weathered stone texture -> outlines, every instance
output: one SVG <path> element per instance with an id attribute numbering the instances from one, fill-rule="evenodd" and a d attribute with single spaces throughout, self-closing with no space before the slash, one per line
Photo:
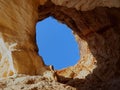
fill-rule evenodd
<path id="1" fill-rule="evenodd" d="M 119 83 L 120 81 L 120 7 L 120 1 L 118 0 L 61 0 L 6 0 L 0 0 L 0 77 L 6 77 L 18 74 L 37 75 L 42 75 L 49 78 L 53 81 L 57 80 L 62 83 L 69 85 L 79 90 L 99 90 L 97 89 L 104 90 L 118 90 L 120 87 Z M 41 56 L 40 58 L 37 53 L 38 51 L 35 41 L 35 26 L 37 22 L 44 19 L 49 16 L 52 16 L 61 22 L 66 24 L 72 29 L 78 43 L 80 51 L 81 58 L 76 65 L 58 71 L 54 71 L 51 66 L 46 66 L 43 61 Z M 13 88 L 14 86 L 16 84 L 13 84 Z M 4 83 L 2 82 L 3 87 Z M 3 80 L 6 81 L 7 79 Z M 9 84 L 12 82 L 8 83 Z M 1 83 L 0 86 L 1 88 Z"/>
<path id="2" fill-rule="evenodd" d="M 111 8 L 112 7 L 120 7 L 120 1 L 118 0 L 50 0 L 57 5 L 64 6 L 65 6 L 69 8 L 74 8 L 78 10 L 85 11 L 87 11 L 95 8 L 98 7 L 103 6 L 101 7 L 106 7 L 106 6 Z"/>
<path id="3" fill-rule="evenodd" d="M 23 1 L 25 0 L 11 0 L 13 1 L 5 0 L 1 0 L 0 3 L 0 32 L 1 38 L 4 44 L 7 44 L 7 46 L 2 46 L 2 41 L 0 44 L 1 48 L 3 47 L 7 49 L 5 52 L 5 49 L 1 49 L 1 59 L 5 59 L 3 61 L 3 63 L 10 62 L 8 61 L 12 60 L 11 65 L 15 65 L 13 66 L 11 66 L 15 68 L 14 72 L 12 68 L 10 68 L 13 73 L 21 73 L 34 75 L 32 74 L 38 74 L 39 70 L 39 67 L 44 66 L 44 63 L 43 63 L 41 58 L 38 56 L 37 51 L 37 47 L 35 41 L 35 25 L 37 21 L 38 17 L 37 12 L 37 7 L 38 3 L 37 1 L 29 0 Z M 4 75 L 0 75 L 3 76 L 9 76 L 9 74 L 8 70 L 4 70 Z M 11 45 L 14 50 L 9 50 L 9 48 Z M 3 66 L 7 68 L 9 68 L 8 65 Z M 2 72 L 0 69 L 0 73 L 2 74 Z M 3 55 L 4 53 L 4 57 Z M 10 53 L 7 53 L 8 52 Z"/>

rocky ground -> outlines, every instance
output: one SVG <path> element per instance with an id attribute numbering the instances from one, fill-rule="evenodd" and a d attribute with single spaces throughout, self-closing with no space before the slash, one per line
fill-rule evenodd
<path id="1" fill-rule="evenodd" d="M 23 75 L 19 75 L 15 77 L 10 77 L 6 79 L 1 79 L 0 82 L 0 90 L 76 90 L 76 89 L 70 86 L 63 84 L 60 83 L 49 79 L 45 77 L 41 76 L 29 76 Z"/>

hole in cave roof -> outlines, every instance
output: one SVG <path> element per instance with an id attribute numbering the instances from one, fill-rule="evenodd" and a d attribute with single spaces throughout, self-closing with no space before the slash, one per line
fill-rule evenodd
<path id="1" fill-rule="evenodd" d="M 54 18 L 53 17 L 49 17 L 43 20 L 38 22 L 36 26 L 36 39 L 39 50 L 39 52 L 38 52 L 40 56 L 42 56 L 44 61 L 46 65 L 53 65 L 55 69 L 59 70 L 60 69 L 75 65 L 78 61 L 80 58 L 79 50 L 78 45 L 73 34 L 72 35 L 72 30 L 66 25 L 59 22 Z"/>

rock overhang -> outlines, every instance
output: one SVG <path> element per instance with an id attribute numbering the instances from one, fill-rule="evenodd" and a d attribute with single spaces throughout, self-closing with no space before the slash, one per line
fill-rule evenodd
<path id="1" fill-rule="evenodd" d="M 116 64 L 119 63 L 119 48 L 118 44 L 119 46 L 119 39 L 120 17 L 119 19 L 120 14 L 119 9 L 120 11 L 120 5 L 119 0 L 103 0 L 99 1 L 97 0 L 93 2 L 93 0 L 89 0 L 87 3 L 88 0 L 76 0 L 76 2 L 74 2 L 74 0 L 67 1 L 69 0 L 54 0 L 50 1 L 46 0 L 38 0 L 34 2 L 32 0 L 23 2 L 21 1 L 23 0 L 19 1 L 12 0 L 8 7 L 8 2 L 4 1 L 1 1 L 0 4 L 3 6 L 0 15 L 3 18 L 0 18 L 0 31 L 2 34 L 2 38 L 5 44 L 6 43 L 10 43 L 7 45 L 11 45 L 12 42 L 17 43 L 16 48 L 14 48 L 18 51 L 11 51 L 12 55 L 11 56 L 13 59 L 13 65 L 15 69 L 14 73 L 23 74 L 29 74 L 31 75 L 42 74 L 47 70 L 52 70 L 51 68 L 46 66 L 43 61 L 41 57 L 38 56 L 37 51 L 37 47 L 34 40 L 35 36 L 35 26 L 36 22 L 41 20 L 49 16 L 54 16 L 55 18 L 63 23 L 66 23 L 74 32 L 74 34 L 79 44 L 81 59 L 75 66 L 67 68 L 63 70 L 57 71 L 57 74 L 63 77 L 70 78 L 75 78 L 84 79 L 90 75 L 90 79 L 94 77 L 98 78 L 102 81 L 106 81 L 110 79 L 112 79 L 112 77 L 116 77 L 116 73 L 119 74 L 118 70 L 119 66 Z M 117 42 L 113 45 L 113 41 L 109 41 L 112 39 Z M 12 17 L 11 17 L 13 12 L 16 18 Z M 112 74 L 110 76 L 109 74 L 112 70 Z M 8 73 L 9 70 L 6 70 L 6 72 Z M 110 58 L 114 56 L 114 59 Z M 5 11 L 3 9 L 7 8 Z M 25 35 L 23 36 L 21 38 L 21 35 Z M 4 75 L 9 76 L 9 74 Z M 113 66 L 110 65 L 113 63 Z M 114 69 L 110 69 L 110 67 L 112 68 Z M 1 70 L 1 74 L 3 74 L 2 72 Z M 111 38 L 108 37 L 111 36 Z M 110 7 L 112 8 L 107 8 Z M 5 67 L 8 68 L 10 67 Z"/>

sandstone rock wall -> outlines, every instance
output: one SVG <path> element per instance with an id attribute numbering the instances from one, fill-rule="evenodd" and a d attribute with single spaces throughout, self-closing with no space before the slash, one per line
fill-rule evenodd
<path id="1" fill-rule="evenodd" d="M 78 10 L 85 11 L 87 11 L 95 8 L 98 7 L 102 6 L 103 7 L 120 7 L 120 1 L 118 0 L 50 0 L 57 5 L 64 6 L 70 8 L 74 8 Z"/>
<path id="2" fill-rule="evenodd" d="M 0 68 L 9 68 L 9 65 L 6 63 L 10 61 L 11 59 L 12 63 L 11 61 L 12 64 L 8 63 L 10 64 L 10 66 L 14 67 L 14 72 L 12 68 L 9 69 L 11 70 L 5 70 L 0 69 L 0 76 L 9 76 L 9 72 L 12 73 L 23 73 L 32 75 L 33 74 L 38 74 L 39 70 L 39 66 L 40 67 L 44 66 L 44 64 L 42 60 L 43 59 L 39 57 L 37 53 L 37 47 L 35 41 L 35 25 L 37 21 L 38 17 L 37 12 L 37 7 L 38 3 L 37 1 L 29 0 L 10 0 L 12 1 L 6 0 L 1 0 L 0 3 L 0 32 L 1 36 L 0 38 L 4 44 L 4 46 L 7 50 L 5 51 L 3 49 L 2 51 L 3 47 L 2 43 L 0 43 L 1 49 L 0 56 L 1 54 L 1 59 L 4 59 Z M 9 50 L 9 47 L 11 47 L 11 45 L 14 45 L 13 49 L 15 50 Z M 3 54 L 7 55 L 5 56 L 7 57 L 3 57 Z M 6 53 L 7 52 L 9 52 L 9 54 Z M 4 62 L 4 65 L 2 65 L 3 64 Z M 6 45 L 7 43 L 7 47 Z M 16 44 L 15 46 L 14 44 Z M 4 51 L 5 53 L 3 53 Z"/>
<path id="3" fill-rule="evenodd" d="M 35 43 L 35 24 L 39 21 L 44 19 L 49 16 L 53 16 L 62 23 L 66 23 L 73 31 L 77 41 L 79 45 L 81 58 L 77 64 L 60 71 L 56 71 L 59 82 L 75 87 L 76 89 L 89 90 L 100 89 L 107 90 L 105 89 L 112 90 L 118 90 L 120 86 L 119 87 L 120 77 L 120 7 L 120 0 L 114 0 L 79 0 L 73 1 L 75 0 L 40 0 L 1 0 L 0 3 L 0 77 L 7 77 L 16 74 L 22 74 L 37 75 L 42 74 L 46 71 L 52 71 L 52 69 L 44 64 L 42 58 L 38 56 L 37 51 L 37 47 Z M 116 86 L 116 88 L 113 87 Z"/>

